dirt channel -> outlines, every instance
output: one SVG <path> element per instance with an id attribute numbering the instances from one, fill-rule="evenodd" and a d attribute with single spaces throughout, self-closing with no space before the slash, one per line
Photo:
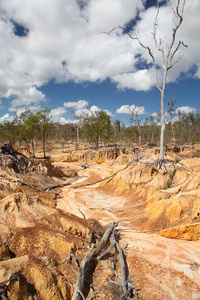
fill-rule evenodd
<path id="1" fill-rule="evenodd" d="M 79 217 L 91 218 L 95 218 L 103 224 L 120 221 L 119 227 L 121 234 L 120 244 L 124 247 L 129 270 L 129 274 L 133 283 L 138 290 L 141 299 L 200 299 L 200 241 L 195 241 L 175 240 L 162 237 L 151 231 L 145 232 L 144 203 L 140 200 L 136 199 L 134 194 L 115 195 L 109 188 L 99 186 L 99 184 L 73 189 L 73 186 L 94 182 L 108 176 L 113 173 L 114 168 L 106 164 L 96 165 L 92 165 L 88 168 L 84 170 L 80 168 L 80 164 L 74 163 L 56 163 L 65 171 L 69 166 L 77 171 L 80 177 L 72 186 L 67 186 L 62 189 L 61 196 L 57 204 L 60 209 L 71 213 Z"/>
<path id="2" fill-rule="evenodd" d="M 91 250 L 96 248 L 108 225 L 114 222 L 118 222 L 118 229 L 119 244 L 123 250 L 127 267 L 126 271 L 127 279 L 138 292 L 126 298 L 122 298 L 122 289 L 115 282 L 122 282 L 120 256 L 115 247 L 102 259 L 95 261 L 88 273 L 87 291 L 83 291 L 87 299 L 109 300 L 134 299 L 147 300 L 173 299 L 178 300 L 200 300 L 200 158 L 192 158 L 184 161 L 184 168 L 178 169 L 173 178 L 173 182 L 170 187 L 166 186 L 169 181 L 169 174 L 154 171 L 150 168 L 136 162 L 132 164 L 127 163 L 131 159 L 122 153 L 118 158 L 100 153 L 95 154 L 90 151 L 78 153 L 88 160 L 86 164 L 70 151 L 59 156 L 57 152 L 51 160 L 40 159 L 34 160 L 29 165 L 29 159 L 19 156 L 14 157 L 1 155 L 0 176 L 0 286 L 0 299 L 17 300 L 71 300 L 74 292 L 77 277 L 81 263 Z"/>

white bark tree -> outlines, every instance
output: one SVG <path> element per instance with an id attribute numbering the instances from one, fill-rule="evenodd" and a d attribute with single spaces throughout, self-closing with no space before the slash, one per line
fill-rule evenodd
<path id="1" fill-rule="evenodd" d="M 186 0 L 177 0 L 175 9 L 173 6 L 171 0 L 167 0 L 171 8 L 172 13 L 175 18 L 174 23 L 172 29 L 171 42 L 165 43 L 165 47 L 163 46 L 164 42 L 160 37 L 159 38 L 157 33 L 158 25 L 158 19 L 160 10 L 159 7 L 159 0 L 157 6 L 157 11 L 154 22 L 153 34 L 153 38 L 157 51 L 161 54 L 162 58 L 162 67 L 163 75 L 162 84 L 159 84 L 158 75 L 158 67 L 159 65 L 155 55 L 150 47 L 145 45 L 138 37 L 133 37 L 126 29 L 121 26 L 116 27 L 111 30 L 108 34 L 109 34 L 116 29 L 119 28 L 125 32 L 132 40 L 137 40 L 141 47 L 147 50 L 153 62 L 155 73 L 155 84 L 160 93 L 161 97 L 161 122 L 160 147 L 160 160 L 164 160 L 164 143 L 165 121 L 165 111 L 164 107 L 165 99 L 165 95 L 167 80 L 167 75 L 169 70 L 181 59 L 180 54 L 178 59 L 175 59 L 175 55 L 178 51 L 181 46 L 187 47 L 183 41 L 176 42 L 176 38 L 177 32 L 181 25 L 183 21 L 183 14 Z"/>
<path id="2" fill-rule="evenodd" d="M 141 123 L 140 125 L 142 118 L 139 117 L 140 111 L 144 110 L 143 109 L 143 105 L 139 107 L 138 105 L 134 106 L 136 105 L 130 105 L 132 106 L 128 106 L 128 110 L 130 111 L 131 118 L 130 116 L 131 126 L 133 126 L 135 124 L 137 126 L 139 138 L 138 136 L 138 146 L 141 147 L 142 140 L 141 135 Z"/>

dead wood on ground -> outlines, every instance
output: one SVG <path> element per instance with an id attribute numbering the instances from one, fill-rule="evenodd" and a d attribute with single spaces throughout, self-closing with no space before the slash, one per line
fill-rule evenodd
<path id="1" fill-rule="evenodd" d="M 141 156 L 143 157 L 138 157 L 134 159 L 130 162 L 122 169 L 109 176 L 97 181 L 76 186 L 72 186 L 74 189 L 93 185 L 104 181 L 110 179 L 107 183 L 111 181 L 112 180 L 114 176 L 128 168 L 131 164 L 135 163 L 130 169 L 134 168 L 137 163 L 141 163 L 145 166 L 140 169 L 136 170 L 135 173 L 141 171 L 147 167 L 151 167 L 153 171 L 158 171 L 156 172 L 162 171 L 164 175 L 165 174 L 168 173 L 169 177 L 169 184 L 168 188 L 170 187 L 174 176 L 176 171 L 182 169 L 187 171 L 188 172 L 192 172 L 192 171 L 186 168 L 182 163 L 175 161 L 167 159 L 158 159 L 154 160 L 150 157 L 148 157 L 149 160 L 144 161 L 141 159 L 148 156 Z M 173 170 L 171 173 L 169 170 L 170 166 L 171 168 L 172 166 Z"/>
<path id="2" fill-rule="evenodd" d="M 127 278 L 127 268 L 125 256 L 117 240 L 119 236 L 117 233 L 115 228 L 118 226 L 118 223 L 111 223 L 108 227 L 103 236 L 101 240 L 97 245 L 96 248 L 93 248 L 82 261 L 78 271 L 77 278 L 75 287 L 73 286 L 75 290 L 72 297 L 72 300 L 79 300 L 86 299 L 89 293 L 92 280 L 93 273 L 99 260 L 101 259 L 111 251 L 113 247 L 116 247 L 117 252 L 119 253 L 121 264 L 121 271 L 122 283 L 117 282 L 113 281 L 112 283 L 117 285 L 121 287 L 122 292 L 121 293 L 120 299 L 130 299 L 134 297 L 137 299 L 137 293 L 134 286 L 130 284 Z M 111 245 L 105 252 L 101 253 L 110 242 Z"/>
<path id="3" fill-rule="evenodd" d="M 39 188 L 39 187 L 34 185 L 30 185 L 20 180 L 17 181 L 19 182 L 23 185 L 31 189 L 32 189 L 37 192 L 44 192 L 50 190 L 56 189 L 57 188 L 61 188 L 63 187 L 72 184 L 69 182 L 60 184 L 44 187 L 46 188 Z"/>
<path id="4" fill-rule="evenodd" d="M 129 165 L 133 163 L 132 161 L 130 162 L 122 169 L 109 176 L 95 182 L 90 183 L 86 184 L 84 184 L 76 186 L 71 187 L 75 189 L 78 188 L 88 186 L 93 185 L 97 183 L 99 183 L 103 181 L 108 179 L 112 179 L 115 175 L 124 170 L 127 168 L 128 168 Z"/>

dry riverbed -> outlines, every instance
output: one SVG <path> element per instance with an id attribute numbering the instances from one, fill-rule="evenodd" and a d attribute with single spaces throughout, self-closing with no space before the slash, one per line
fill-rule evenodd
<path id="1" fill-rule="evenodd" d="M 93 165 L 86 169 L 82 169 L 78 163 L 56 163 L 64 171 L 70 168 L 76 170 L 80 177 L 78 180 L 73 182 L 72 186 L 67 186 L 62 189 L 61 196 L 58 201 L 58 208 L 83 218 L 95 218 L 103 224 L 120 221 L 119 229 L 121 233 L 121 237 L 120 244 L 125 247 L 125 252 L 129 270 L 129 276 L 132 276 L 131 281 L 139 291 L 140 299 L 200 299 L 200 241 L 189 241 L 165 238 L 149 231 L 145 233 L 144 224 L 144 204 L 139 201 L 132 195 L 131 199 L 125 195 L 116 195 L 106 187 L 99 187 L 99 184 L 76 188 L 72 188 L 79 185 L 96 181 L 111 175 L 115 169 L 107 164 Z M 139 224 L 143 220 L 141 228 Z"/>

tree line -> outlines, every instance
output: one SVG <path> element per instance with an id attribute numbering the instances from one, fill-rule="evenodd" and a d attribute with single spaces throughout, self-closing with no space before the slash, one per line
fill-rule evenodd
<path id="1" fill-rule="evenodd" d="M 77 118 L 76 122 L 66 124 L 54 123 L 49 109 L 46 108 L 34 114 L 29 110 L 24 111 L 21 115 L 17 116 L 11 121 L 6 121 L 0 125 L 0 133 L 1 143 L 10 142 L 18 147 L 25 143 L 31 156 L 35 157 L 35 143 L 41 143 L 43 147 L 44 158 L 46 154 L 45 146 L 47 141 L 64 144 L 69 143 L 75 143 L 79 144 L 84 142 L 98 148 L 98 146 L 115 144 L 129 147 L 137 144 L 138 147 L 145 144 L 159 144 L 160 138 L 160 130 L 161 126 L 159 114 L 155 117 L 151 116 L 143 120 L 136 116 L 130 115 L 130 126 L 123 124 L 119 119 L 112 122 L 110 116 L 104 111 L 97 112 L 83 115 Z M 165 144 L 168 145 L 194 144 L 200 142 L 200 113 L 189 113 L 187 114 L 179 112 L 178 116 L 174 122 L 173 116 L 173 105 L 169 106 L 168 115 L 172 118 L 166 123 L 165 136 Z"/>

